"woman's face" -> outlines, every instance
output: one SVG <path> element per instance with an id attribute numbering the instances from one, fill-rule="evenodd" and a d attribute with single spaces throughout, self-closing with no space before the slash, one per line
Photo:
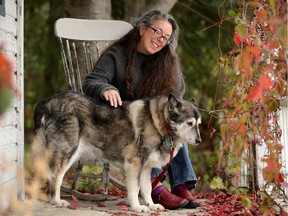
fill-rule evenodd
<path id="1" fill-rule="evenodd" d="M 172 26 L 167 20 L 157 20 L 150 26 L 141 25 L 139 29 L 139 31 L 141 38 L 137 46 L 137 51 L 144 54 L 149 55 L 151 55 L 157 52 L 158 52 L 166 45 L 167 39 L 169 39 L 173 31 Z"/>

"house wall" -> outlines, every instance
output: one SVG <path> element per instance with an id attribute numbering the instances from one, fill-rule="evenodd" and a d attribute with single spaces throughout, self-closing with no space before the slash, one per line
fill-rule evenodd
<path id="1" fill-rule="evenodd" d="M 13 97 L 11 106 L 6 111 L 4 115 L 0 116 L 0 194 L 0 213 L 8 207 L 10 198 L 17 198 L 24 199 L 24 177 L 21 175 L 23 170 L 24 146 L 24 93 L 23 83 L 24 79 L 23 60 L 23 0 L 0 0 L 0 46 L 3 45 L 3 53 L 10 59 L 13 64 L 13 80 L 19 93 Z"/>

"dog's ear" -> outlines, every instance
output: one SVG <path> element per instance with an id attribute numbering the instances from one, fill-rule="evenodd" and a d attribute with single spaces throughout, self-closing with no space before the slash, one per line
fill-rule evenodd
<path id="1" fill-rule="evenodd" d="M 168 108 L 170 112 L 173 111 L 177 113 L 179 112 L 179 109 L 181 109 L 182 105 L 181 103 L 176 97 L 173 93 L 170 93 L 168 97 Z"/>
<path id="2" fill-rule="evenodd" d="M 195 99 L 196 98 L 192 98 L 191 101 L 193 105 L 197 107 L 198 105 Z"/>

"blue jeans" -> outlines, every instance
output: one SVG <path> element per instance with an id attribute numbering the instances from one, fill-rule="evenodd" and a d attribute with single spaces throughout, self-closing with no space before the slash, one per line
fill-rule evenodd
<path id="1" fill-rule="evenodd" d="M 176 185 L 185 184 L 189 190 L 193 189 L 195 187 L 197 179 L 192 165 L 189 157 L 187 144 L 183 144 L 183 146 L 179 151 L 170 164 L 169 169 L 168 167 L 169 180 L 171 188 L 172 191 Z M 158 168 L 153 168 L 151 173 L 151 177 L 154 178 L 158 176 L 162 171 L 162 169 Z M 164 181 L 164 179 L 161 180 Z"/>

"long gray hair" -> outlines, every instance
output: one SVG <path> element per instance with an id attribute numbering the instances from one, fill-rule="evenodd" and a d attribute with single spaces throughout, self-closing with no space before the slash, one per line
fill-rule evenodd
<path id="1" fill-rule="evenodd" d="M 172 26 L 172 33 L 169 39 L 170 41 L 171 42 L 166 45 L 172 46 L 174 51 L 176 49 L 178 44 L 179 28 L 177 23 L 173 17 L 173 16 L 167 13 L 164 13 L 159 10 L 153 10 L 144 15 L 143 17 L 139 19 L 134 22 L 133 26 L 139 30 L 140 25 L 143 24 L 146 26 L 150 26 L 154 24 L 155 21 L 160 20 L 167 20 Z"/>
<path id="2" fill-rule="evenodd" d="M 182 96 L 180 91 L 181 87 L 181 82 L 183 74 L 181 73 L 179 58 L 176 49 L 178 42 L 179 28 L 174 18 L 170 15 L 157 10 L 154 10 L 149 12 L 141 18 L 135 22 L 134 27 L 125 35 L 120 39 L 114 43 L 111 47 L 118 46 L 124 47 L 126 56 L 125 77 L 127 100 L 131 100 L 150 97 L 158 95 L 167 95 L 171 92 L 178 96 Z M 167 20 L 172 26 L 172 33 L 170 37 L 171 42 L 166 44 L 160 51 L 152 55 L 143 67 L 143 76 L 141 80 L 139 80 L 137 86 L 132 87 L 132 83 L 134 76 L 134 66 L 137 53 L 137 46 L 141 38 L 139 31 L 141 25 L 151 26 L 157 20 Z"/>

